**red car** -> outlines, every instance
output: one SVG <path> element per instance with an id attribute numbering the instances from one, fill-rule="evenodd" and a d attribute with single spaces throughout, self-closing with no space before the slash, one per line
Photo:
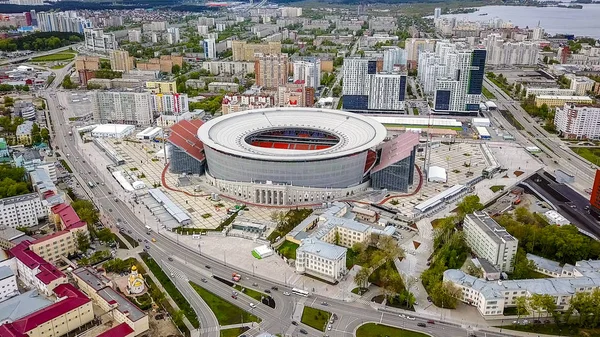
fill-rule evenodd
<path id="1" fill-rule="evenodd" d="M 427 323 L 430 324 L 435 324 L 435 321 L 431 320 L 428 320 Z"/>

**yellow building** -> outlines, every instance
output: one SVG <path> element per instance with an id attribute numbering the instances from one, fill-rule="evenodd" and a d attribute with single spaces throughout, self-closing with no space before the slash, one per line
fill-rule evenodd
<path id="1" fill-rule="evenodd" d="M 63 336 L 89 323 L 94 319 L 94 315 L 92 305 L 92 301 L 83 293 L 70 284 L 66 283 L 58 286 L 54 289 L 54 294 L 57 298 L 56 302 L 17 320 L 0 326 L 0 336 L 17 336 L 40 337 L 56 337 Z"/>
<path id="2" fill-rule="evenodd" d="M 137 268 L 135 265 L 131 267 L 131 271 L 128 280 L 127 290 L 128 290 L 130 294 L 139 294 L 143 292 L 145 288 L 145 285 L 143 277 L 138 273 Z"/>
<path id="3" fill-rule="evenodd" d="M 167 81 L 163 82 L 159 81 L 149 81 L 147 82 L 146 83 L 146 89 L 150 91 L 155 94 L 156 94 L 163 93 L 161 94 L 170 93 L 177 93 L 176 81 L 169 82 Z"/>
<path id="4" fill-rule="evenodd" d="M 51 262 L 55 262 L 63 255 L 67 255 L 76 252 L 77 250 L 76 240 L 71 232 L 67 230 L 63 230 L 46 236 L 32 242 L 29 248 L 34 252 L 45 260 Z"/>
<path id="5" fill-rule="evenodd" d="M 564 106 L 565 103 L 575 103 L 590 104 L 594 102 L 590 97 L 586 96 L 566 96 L 544 95 L 540 95 L 535 97 L 535 103 L 537 107 L 541 107 L 544 104 L 551 108 L 553 107 Z"/>
<path id="6" fill-rule="evenodd" d="M 76 57 L 75 65 L 76 71 L 85 70 L 89 70 L 94 71 L 99 69 L 100 67 L 100 59 L 99 57 L 89 56 L 80 56 L 82 55 Z"/>
<path id="7" fill-rule="evenodd" d="M 264 54 L 272 54 L 274 55 L 281 54 L 281 42 L 270 42 L 263 44 L 250 44 L 244 41 L 234 40 L 232 43 L 232 57 L 233 61 L 254 61 L 255 59 L 254 55 L 257 53 Z"/>
<path id="8" fill-rule="evenodd" d="M 110 58 L 111 68 L 113 71 L 117 71 L 128 72 L 134 69 L 134 61 L 133 57 L 129 56 L 128 52 L 124 50 L 112 50 L 110 53 Z"/>
<path id="9" fill-rule="evenodd" d="M 129 325 L 135 331 L 131 336 L 136 336 L 146 332 L 149 328 L 148 316 L 136 306 L 115 290 L 112 287 L 112 282 L 104 276 L 97 273 L 92 269 L 83 267 L 74 270 L 72 274 L 79 288 L 89 296 L 100 308 L 106 312 L 110 312 L 115 321 Z"/>

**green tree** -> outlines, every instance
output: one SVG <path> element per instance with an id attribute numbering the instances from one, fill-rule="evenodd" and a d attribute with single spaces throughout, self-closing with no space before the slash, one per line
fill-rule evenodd
<path id="1" fill-rule="evenodd" d="M 88 200 L 82 199 L 74 201 L 71 205 L 82 221 L 86 222 L 89 226 L 99 221 L 99 214 L 93 203 Z"/>
<path id="2" fill-rule="evenodd" d="M 88 236 L 82 232 L 77 230 L 76 235 L 76 244 L 77 248 L 80 252 L 84 252 L 88 250 L 90 247 L 90 241 Z"/>
<path id="3" fill-rule="evenodd" d="M 273 211 L 270 216 L 271 220 L 275 223 L 276 223 L 277 229 L 281 229 L 281 228 L 285 227 L 287 220 L 287 213 L 283 211 Z"/>
<path id="4" fill-rule="evenodd" d="M 483 205 L 480 202 L 480 198 L 476 195 L 469 195 L 464 197 L 462 201 L 457 205 L 457 209 L 459 217 L 462 220 L 466 214 L 470 214 L 476 211 L 479 211 L 483 209 Z"/>
<path id="5" fill-rule="evenodd" d="M 107 228 L 103 228 L 96 233 L 96 237 L 102 242 L 108 243 L 114 241 L 114 235 L 111 231 L 111 230 Z"/>
<path id="6" fill-rule="evenodd" d="M 528 298 L 524 296 L 520 296 L 515 298 L 515 302 L 517 314 L 517 322 L 518 322 L 521 316 L 527 314 Z"/>
<path id="7" fill-rule="evenodd" d="M 526 254 L 523 248 L 518 248 L 515 257 L 514 268 L 513 272 L 511 276 L 512 279 L 525 279 L 532 278 L 532 275 L 536 268 L 536 266 L 534 262 L 526 258 Z"/>
<path id="8" fill-rule="evenodd" d="M 444 308 L 452 309 L 456 308 L 458 301 L 457 299 L 459 295 L 460 291 L 455 285 L 450 282 L 444 282 L 446 283 L 439 282 L 434 286 L 433 291 L 429 293 L 431 297 L 434 304 L 439 307 Z"/>
<path id="9" fill-rule="evenodd" d="M 172 67 L 171 72 L 174 74 L 179 74 L 180 70 L 181 72 L 181 68 L 178 64 L 174 64 Z"/>
<path id="10" fill-rule="evenodd" d="M 50 138 L 49 131 L 47 128 L 42 128 L 40 132 L 41 137 L 42 139 L 45 143 L 49 143 Z"/>
<path id="11" fill-rule="evenodd" d="M 370 275 L 371 272 L 370 272 L 369 268 L 363 267 L 359 270 L 358 270 L 354 277 L 354 282 L 357 286 L 361 288 L 365 288 L 368 283 L 368 279 Z"/>

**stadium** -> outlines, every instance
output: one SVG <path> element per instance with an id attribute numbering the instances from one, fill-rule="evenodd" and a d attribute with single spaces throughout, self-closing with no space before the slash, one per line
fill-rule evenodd
<path id="1" fill-rule="evenodd" d="M 387 132 L 384 126 L 370 117 L 338 110 L 307 108 L 271 108 L 245 111 L 222 116 L 205 123 L 192 124 L 188 121 L 172 126 L 169 142 L 174 145 L 172 152 L 172 172 L 177 173 L 187 167 L 192 167 L 190 159 L 194 159 L 199 169 L 192 173 L 205 174 L 208 182 L 224 193 L 244 201 L 269 205 L 290 205 L 308 203 L 320 203 L 351 196 L 364 191 L 374 182 L 373 188 L 390 188 L 394 190 L 405 190 L 412 184 L 415 150 L 418 140 L 418 134 L 406 133 L 386 142 Z M 191 139 L 190 132 L 198 125 L 197 139 Z"/>

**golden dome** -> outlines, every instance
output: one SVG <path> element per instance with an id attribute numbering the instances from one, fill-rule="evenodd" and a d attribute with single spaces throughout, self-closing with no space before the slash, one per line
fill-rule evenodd
<path id="1" fill-rule="evenodd" d="M 137 269 L 137 268 L 134 264 L 131 268 L 131 271 L 136 271 Z"/>

